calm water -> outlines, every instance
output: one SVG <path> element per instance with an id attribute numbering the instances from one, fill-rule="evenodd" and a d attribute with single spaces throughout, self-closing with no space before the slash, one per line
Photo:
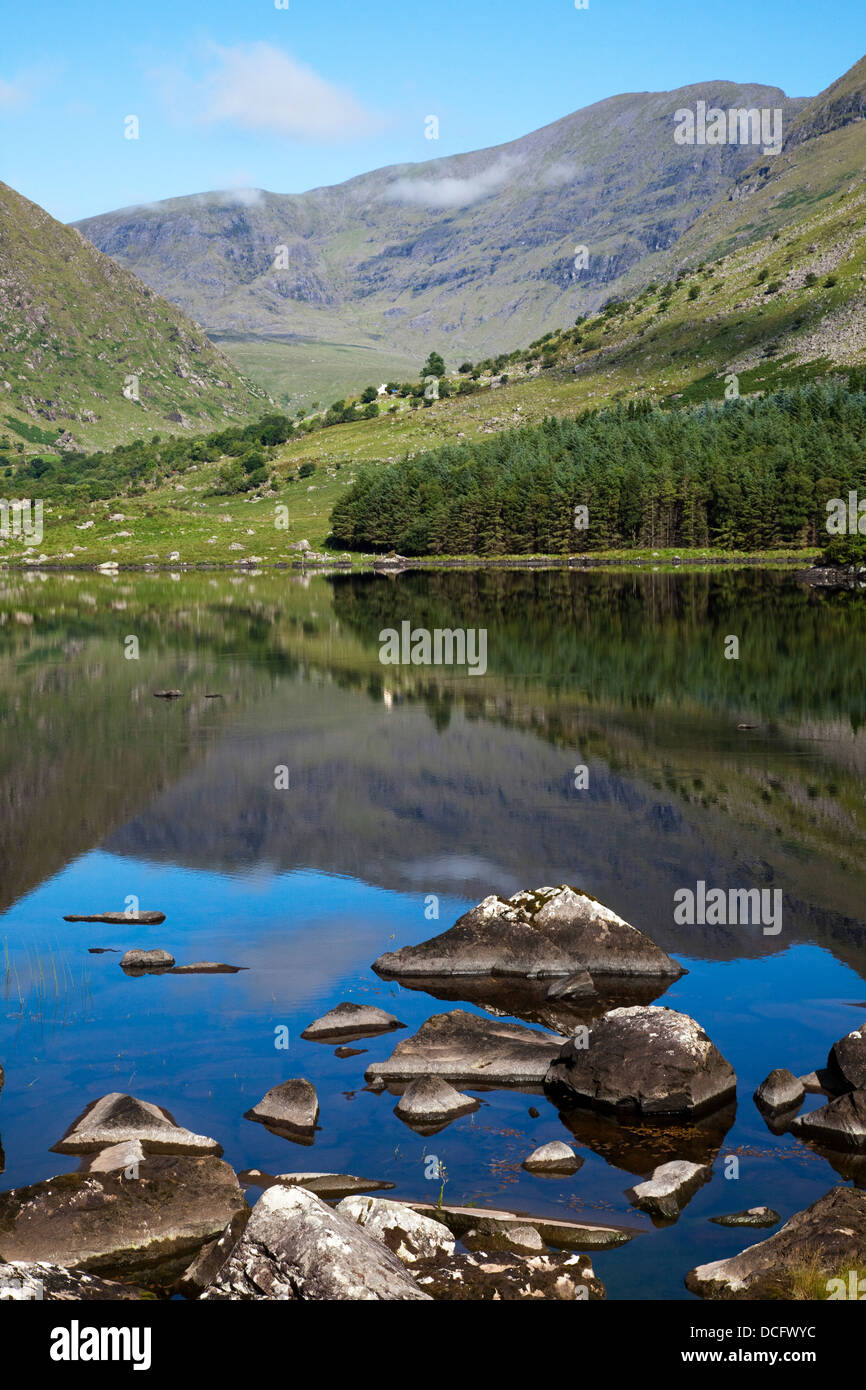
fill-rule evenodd
<path id="1" fill-rule="evenodd" d="M 768 1202 L 786 1217 L 844 1179 L 824 1156 L 766 1128 L 750 1094 L 773 1066 L 804 1072 L 824 1064 L 829 1045 L 866 1016 L 864 901 L 866 618 L 858 595 L 809 592 L 788 575 L 457 574 L 387 577 L 8 575 L 0 579 L 0 1057 L 7 1074 L 0 1109 L 6 1187 L 29 1183 L 77 1166 L 48 1151 L 87 1102 L 110 1090 L 128 1091 L 167 1107 L 183 1125 L 218 1138 L 234 1168 L 341 1170 L 394 1181 L 397 1196 L 436 1200 L 440 1184 L 424 1180 L 425 1156 L 435 1152 L 448 1171 L 444 1200 L 625 1222 L 643 1230 L 627 1247 L 593 1257 L 611 1298 L 687 1298 L 682 1277 L 694 1264 L 736 1252 L 756 1237 L 708 1224 L 709 1216 Z M 530 1148 L 570 1133 L 545 1098 L 513 1091 L 483 1092 L 483 1108 L 425 1141 L 391 1114 L 395 1098 L 363 1091 L 363 1070 L 406 1033 L 359 1043 L 366 1053 L 346 1060 L 298 1036 L 307 1023 L 344 998 L 387 1007 L 414 1031 L 429 1015 L 455 1005 L 378 980 L 369 966 L 380 953 L 442 931 L 484 894 L 564 881 L 586 888 L 676 955 L 690 971 L 661 997 L 699 1020 L 739 1074 L 738 1108 L 687 1141 L 715 1159 L 715 1174 L 673 1226 L 658 1231 L 622 1195 L 654 1163 L 685 1149 L 653 1132 L 574 1123 L 584 1167 L 573 1179 L 532 1178 L 519 1165 Z M 407 618 L 416 626 L 487 628 L 488 674 L 380 665 L 378 632 Z M 783 932 L 674 925 L 673 893 L 701 878 L 714 885 L 782 888 Z M 241 1118 L 268 1088 L 296 1074 L 317 1086 L 322 1125 L 311 1148 L 294 1145 Z M 180 963 L 213 959 L 249 967 L 241 975 L 126 978 L 115 955 L 87 948 L 143 945 L 168 948 Z M 168 915 L 160 928 L 64 923 L 63 913 L 123 910 L 128 895 Z M 277 1026 L 290 1029 L 290 1051 L 274 1049 Z M 727 636 L 739 637 L 740 660 L 724 659 Z M 439 897 L 439 922 L 424 917 L 428 894 Z M 589 767 L 589 787 L 574 789 L 575 765 Z M 152 691 L 178 687 L 184 699 L 163 703 Z M 724 1179 L 729 1154 L 740 1158 L 739 1180 Z M 289 790 L 274 788 L 276 767 L 289 768 Z M 129 636 L 138 638 L 139 659 L 125 658 Z"/>

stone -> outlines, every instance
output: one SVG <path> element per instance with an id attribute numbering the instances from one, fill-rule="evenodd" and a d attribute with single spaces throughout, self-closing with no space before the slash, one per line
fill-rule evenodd
<path id="1" fill-rule="evenodd" d="M 145 1160 L 146 1152 L 140 1140 L 135 1139 L 120 1142 L 109 1146 L 97 1152 L 90 1158 L 85 1158 L 82 1164 L 82 1171 L 93 1172 L 112 1172 L 132 1170 Z"/>
<path id="2" fill-rule="evenodd" d="M 120 964 L 121 968 L 129 975 L 138 976 L 145 974 L 161 974 L 171 969 L 175 964 L 175 958 L 165 950 L 159 949 L 148 950 L 136 949 L 130 949 L 123 954 Z"/>
<path id="3" fill-rule="evenodd" d="M 476 1110 L 481 1105 L 477 1099 L 457 1090 L 440 1076 L 420 1076 L 409 1083 L 394 1108 L 394 1113 L 409 1126 L 425 1129 L 435 1127 L 434 1133 L 456 1118 Z"/>
<path id="4" fill-rule="evenodd" d="M 647 1116 L 698 1115 L 723 1103 L 736 1092 L 736 1074 L 694 1019 L 671 1009 L 652 1005 L 613 1009 L 588 1026 L 588 1046 L 581 1046 L 582 1036 L 570 1039 L 550 1066 L 544 1082 L 545 1091 L 568 1102 L 621 1113 L 632 1112 Z"/>
<path id="5" fill-rule="evenodd" d="M 250 1215 L 249 1209 L 245 1204 L 245 1209 L 238 1211 L 218 1238 L 204 1245 L 171 1289 L 171 1293 L 189 1299 L 198 1299 L 216 1277 L 240 1239 Z"/>
<path id="6" fill-rule="evenodd" d="M 416 1279 L 420 1288 L 427 1291 L 435 1301 L 518 1301 L 532 1300 L 555 1301 L 584 1301 L 605 1299 L 604 1284 L 595 1276 L 589 1256 L 577 1253 L 551 1253 L 526 1255 L 510 1252 L 492 1254 L 472 1252 L 458 1255 L 443 1265 L 431 1260 L 416 1267 Z"/>
<path id="7" fill-rule="evenodd" d="M 860 1090 L 837 1097 L 821 1108 L 803 1115 L 793 1121 L 788 1128 L 799 1138 L 832 1148 L 866 1152 L 866 1090 Z"/>
<path id="8" fill-rule="evenodd" d="M 687 1274 L 685 1284 L 690 1291 L 705 1297 L 719 1299 L 790 1299 L 799 1270 L 807 1270 L 813 1280 L 816 1273 L 829 1279 L 843 1270 L 864 1268 L 866 1264 L 866 1191 L 836 1186 L 807 1208 L 791 1217 L 779 1231 L 765 1240 L 750 1246 L 735 1256 L 696 1267 Z"/>
<path id="9" fill-rule="evenodd" d="M 368 1049 L 359 1049 L 346 1046 L 336 1047 L 334 1055 L 339 1058 L 343 1059 L 355 1056 L 367 1054 Z"/>
<path id="10" fill-rule="evenodd" d="M 143 1290 L 123 1283 L 102 1279 L 86 1273 L 43 1262 L 26 1262 L 0 1263 L 0 1301 L 138 1301 L 147 1296 Z"/>
<path id="11" fill-rule="evenodd" d="M 431 1016 L 413 1037 L 401 1041 L 386 1061 L 372 1063 L 365 1073 L 366 1080 L 409 1081 L 421 1076 L 440 1076 L 470 1084 L 489 1086 L 536 1086 L 542 1083 L 551 1063 L 561 1050 L 564 1040 L 561 1035 L 544 1032 L 498 1019 L 485 1018 L 462 1010 Z"/>
<path id="12" fill-rule="evenodd" d="M 238 973 L 249 968 L 247 967 L 238 967 L 222 963 L 201 961 L 192 963 L 182 966 L 174 966 L 169 973 L 176 974 L 219 974 Z"/>
<path id="13" fill-rule="evenodd" d="M 355 1222 L 329 1207 L 314 1194 L 303 1188 L 277 1185 L 261 1194 L 239 1242 L 203 1295 L 201 1300 L 336 1301 L 427 1301 L 430 1296 L 421 1290 L 394 1254 Z"/>
<path id="14" fill-rule="evenodd" d="M 455 1239 L 448 1227 L 399 1202 L 367 1196 L 350 1196 L 339 1202 L 337 1212 L 358 1223 L 366 1232 L 382 1242 L 403 1264 L 411 1266 L 421 1259 L 453 1255 L 455 1247 Z"/>
<path id="15" fill-rule="evenodd" d="M 88 1154 L 130 1140 L 138 1140 L 147 1154 L 172 1154 L 177 1155 L 222 1154 L 222 1148 L 215 1140 L 192 1132 L 178 1125 L 171 1114 L 164 1108 L 122 1093 L 110 1093 L 89 1104 L 72 1123 L 60 1141 L 52 1147 L 52 1152 L 67 1154 Z"/>
<path id="16" fill-rule="evenodd" d="M 261 1123 L 280 1132 L 283 1136 L 297 1140 L 312 1142 L 319 1111 L 316 1092 L 311 1083 L 302 1078 L 293 1078 L 273 1088 L 247 1113 L 244 1118 Z"/>
<path id="17" fill-rule="evenodd" d="M 759 1109 L 772 1114 L 796 1108 L 802 1104 L 805 1094 L 803 1083 L 785 1068 L 777 1068 L 770 1072 L 754 1093 L 754 1100 Z"/>
<path id="18" fill-rule="evenodd" d="M 854 1091 L 866 1089 L 866 1024 L 849 1033 L 833 1045 L 828 1055 L 827 1070 L 835 1084 L 835 1089 L 841 1091 Z"/>
<path id="19" fill-rule="evenodd" d="M 31 1186 L 0 1193 L 0 1261 L 37 1261 L 162 1288 L 174 1282 L 204 1244 L 219 1237 L 229 1222 L 247 1207 L 236 1176 L 228 1164 L 213 1156 L 193 1157 L 150 1153 L 138 1167 L 136 1178 L 127 1178 L 121 1171 L 65 1174 Z"/>
<path id="20" fill-rule="evenodd" d="M 682 967 L 634 927 L 586 893 L 566 885 L 516 893 L 507 900 L 492 894 L 461 917 L 453 927 L 435 938 L 379 957 L 372 968 L 385 978 L 456 976 L 464 975 L 536 977 L 541 976 L 568 977 L 582 971 L 618 976 L 656 976 L 675 980 L 684 973 Z"/>
<path id="21" fill-rule="evenodd" d="M 555 1218 L 537 1217 L 496 1209 L 439 1205 L 410 1201 L 405 1204 L 445 1225 L 461 1240 L 471 1230 L 488 1239 L 499 1239 L 503 1228 L 531 1225 L 547 1245 L 561 1248 L 610 1250 L 627 1243 L 640 1232 L 638 1228 L 597 1223 L 568 1221 Z"/>
<path id="22" fill-rule="evenodd" d="M 112 912 L 86 915 L 76 914 L 65 915 L 63 920 L 71 922 L 91 922 L 115 925 L 158 925 L 166 920 L 166 915 L 158 911 L 140 911 L 134 914 L 128 914 L 124 912 Z"/>
<path id="23" fill-rule="evenodd" d="M 780 1215 L 773 1209 L 766 1206 L 759 1206 L 741 1212 L 709 1218 L 712 1223 L 727 1227 L 741 1227 L 766 1228 L 777 1224 L 781 1219 Z"/>
<path id="24" fill-rule="evenodd" d="M 306 538 L 299 541 L 288 545 L 287 549 L 293 551 L 310 551 L 312 548 L 310 543 Z"/>
<path id="25" fill-rule="evenodd" d="M 537 1173 L 559 1175 L 576 1173 L 583 1164 L 583 1158 L 577 1155 L 571 1147 L 562 1141 L 554 1141 L 536 1148 L 523 1162 L 522 1166 L 528 1171 Z"/>
<path id="26" fill-rule="evenodd" d="M 656 1218 L 675 1221 L 683 1208 L 698 1189 L 712 1177 L 711 1166 L 680 1160 L 664 1164 L 656 1168 L 649 1179 L 627 1190 L 626 1194 L 633 1204 Z"/>
<path id="27" fill-rule="evenodd" d="M 328 1043 L 336 1041 L 350 1041 L 399 1029 L 406 1026 L 392 1015 L 372 1005 L 360 1005 L 349 1002 L 343 1002 L 309 1025 L 301 1034 L 303 1039 Z"/>
<path id="28" fill-rule="evenodd" d="M 502 1222 L 494 1229 L 489 1226 L 485 1229 L 468 1231 L 462 1238 L 462 1242 L 467 1248 L 487 1252 L 507 1250 L 520 1254 L 542 1253 L 547 1247 L 535 1227 L 528 1224 Z"/>
<path id="29" fill-rule="evenodd" d="M 315 1172 L 301 1172 L 285 1173 L 274 1176 L 255 1170 L 249 1170 L 239 1175 L 240 1182 L 264 1188 L 279 1184 L 290 1186 L 300 1186 L 328 1201 L 376 1191 L 393 1190 L 395 1186 L 393 1182 L 361 1178 L 353 1175 Z"/>
<path id="30" fill-rule="evenodd" d="M 547 990 L 546 996 L 547 1000 L 558 1000 L 563 1002 L 573 999 L 585 999 L 595 995 L 595 987 L 590 973 L 585 970 L 554 981 Z"/>

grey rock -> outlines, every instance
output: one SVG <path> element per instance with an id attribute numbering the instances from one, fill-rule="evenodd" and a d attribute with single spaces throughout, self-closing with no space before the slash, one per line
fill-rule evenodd
<path id="1" fill-rule="evenodd" d="M 128 914 L 124 912 L 111 912 L 98 914 L 80 915 L 75 914 L 65 915 L 63 920 L 73 922 L 87 922 L 117 925 L 158 925 L 166 920 L 166 915 L 158 911 L 140 911 L 134 914 Z"/>
<path id="2" fill-rule="evenodd" d="M 269 1090 L 259 1103 L 246 1113 L 245 1118 L 258 1122 L 278 1131 L 288 1138 L 312 1141 L 319 1112 L 316 1091 L 310 1082 L 302 1078 L 293 1078 Z"/>
<path id="3" fill-rule="evenodd" d="M 127 974 L 134 975 L 165 973 L 175 965 L 175 958 L 165 950 L 159 949 L 148 950 L 132 949 L 125 952 L 121 959 L 120 966 Z"/>
<path id="4" fill-rule="evenodd" d="M 455 1239 L 448 1227 L 400 1202 L 367 1196 L 352 1196 L 344 1199 L 337 1206 L 336 1211 L 362 1226 L 368 1234 L 379 1240 L 405 1265 L 414 1265 L 421 1259 L 453 1255 L 455 1247 Z"/>
<path id="5" fill-rule="evenodd" d="M 477 1099 L 458 1091 L 440 1076 L 420 1076 L 408 1085 L 394 1108 L 394 1113 L 408 1125 L 421 1129 L 432 1129 L 435 1133 L 456 1118 L 476 1110 L 481 1105 Z"/>
<path id="6" fill-rule="evenodd" d="M 582 1157 L 578 1156 L 570 1146 L 561 1141 L 553 1141 L 534 1150 L 523 1162 L 522 1166 L 530 1172 L 557 1174 L 572 1174 L 578 1171 L 584 1161 Z"/>
<path id="7" fill-rule="evenodd" d="M 171 1289 L 173 1296 L 178 1294 L 188 1299 L 198 1299 L 204 1291 L 214 1280 L 239 1241 L 249 1219 L 250 1211 L 246 1203 L 244 1208 L 236 1212 L 219 1237 L 203 1246 Z"/>
<path id="8" fill-rule="evenodd" d="M 785 1068 L 777 1068 L 770 1072 L 754 1093 L 754 1099 L 757 1106 L 762 1110 L 773 1114 L 799 1107 L 804 1099 L 805 1091 L 802 1081 Z"/>
<path id="9" fill-rule="evenodd" d="M 545 1077 L 545 1090 L 565 1102 L 623 1113 L 629 1111 L 647 1115 L 699 1115 L 720 1105 L 737 1090 L 735 1072 L 696 1022 L 687 1015 L 660 1006 L 636 1006 L 611 1010 L 589 1026 L 587 1047 L 581 1046 L 581 1036 L 568 1040 Z"/>
<path id="10" fill-rule="evenodd" d="M 781 1219 L 780 1215 L 774 1210 L 766 1206 L 760 1206 L 740 1212 L 709 1218 L 712 1223 L 727 1227 L 741 1227 L 766 1228 L 777 1224 Z"/>
<path id="11" fill-rule="evenodd" d="M 472 975 L 532 978 L 540 976 L 569 977 L 581 971 L 620 976 L 654 976 L 675 979 L 684 973 L 682 968 L 646 936 L 589 895 L 568 885 L 516 893 L 507 900 L 492 894 L 461 917 L 451 929 L 423 943 L 380 956 L 372 968 L 385 977 L 417 976 L 428 977 Z"/>
<path id="12" fill-rule="evenodd" d="M 132 1170 L 145 1160 L 146 1152 L 139 1139 L 118 1142 L 101 1150 L 89 1158 L 85 1158 L 82 1164 L 82 1171 L 98 1173 Z"/>
<path id="13" fill-rule="evenodd" d="M 711 1178 L 712 1167 L 680 1160 L 664 1164 L 656 1168 L 649 1179 L 627 1190 L 626 1194 L 634 1205 L 655 1217 L 665 1220 L 675 1220 L 697 1189 Z"/>
<path id="14" fill-rule="evenodd" d="M 92 1275 L 45 1262 L 24 1262 L 0 1263 L 0 1301 L 139 1301 L 145 1296 L 142 1290 L 129 1285 L 96 1277 Z"/>
<path id="15" fill-rule="evenodd" d="M 301 1034 L 303 1039 L 330 1043 L 334 1041 L 352 1040 L 396 1030 L 406 1026 L 392 1015 L 374 1006 L 343 1002 L 309 1025 Z"/>
<path id="16" fill-rule="evenodd" d="M 750 1246 L 737 1255 L 697 1267 L 687 1274 L 685 1284 L 691 1292 L 715 1299 L 790 1299 L 793 1275 L 804 1266 L 829 1278 L 846 1269 L 862 1269 L 866 1260 L 866 1192 L 854 1188 L 835 1187 L 807 1208 L 791 1217 L 780 1230 L 766 1240 Z"/>
<path id="17" fill-rule="evenodd" d="M 182 966 L 175 966 L 169 973 L 176 974 L 220 974 L 239 973 L 249 967 L 239 967 L 222 963 L 202 961 L 192 963 Z"/>
<path id="18" fill-rule="evenodd" d="M 495 1251 L 512 1251 L 518 1254 L 532 1254 L 545 1252 L 545 1244 L 536 1228 L 529 1224 L 516 1222 L 512 1223 L 502 1222 L 496 1227 L 488 1226 L 481 1230 L 472 1230 L 463 1235 L 462 1242 L 467 1248 L 488 1253 Z"/>
<path id="19" fill-rule="evenodd" d="M 509 1211 L 483 1208 L 439 1205 L 413 1202 L 407 1204 L 423 1214 L 443 1223 L 461 1240 L 468 1232 L 473 1231 L 486 1238 L 498 1238 L 504 1228 L 529 1225 L 535 1229 L 546 1244 L 557 1248 L 609 1250 L 623 1245 L 640 1233 L 638 1228 L 530 1216 Z"/>
<path id="20" fill-rule="evenodd" d="M 533 1253 L 528 1255 L 504 1251 L 500 1253 L 481 1252 L 457 1255 L 445 1264 L 429 1261 L 416 1266 L 416 1282 L 437 1301 L 518 1301 L 532 1300 L 555 1301 L 593 1301 L 606 1298 L 604 1287 L 595 1274 L 588 1255 L 575 1253 Z"/>
<path id="21" fill-rule="evenodd" d="M 361 1178 L 353 1175 L 317 1172 L 295 1172 L 279 1174 L 275 1176 L 256 1170 L 247 1170 L 239 1175 L 240 1182 L 265 1189 L 276 1184 L 302 1187 L 329 1201 L 376 1191 L 393 1190 L 396 1185 L 392 1182 Z"/>
<path id="22" fill-rule="evenodd" d="M 595 987 L 590 972 L 584 970 L 554 981 L 547 990 L 546 996 L 547 1000 L 558 1000 L 563 1002 L 574 999 L 578 1000 L 590 998 L 595 994 Z"/>
<path id="23" fill-rule="evenodd" d="M 151 1154 L 139 1166 L 136 1178 L 126 1178 L 122 1172 L 64 1174 L 35 1185 L 0 1193 L 0 1259 L 12 1262 L 38 1261 L 113 1278 L 136 1280 L 161 1288 L 173 1283 L 204 1244 L 218 1238 L 230 1221 L 247 1206 L 235 1174 L 226 1162 L 216 1158 Z"/>
<path id="24" fill-rule="evenodd" d="M 341 1213 L 335 1211 L 303 1187 L 289 1188 L 278 1185 L 261 1194 L 240 1240 L 201 1299 L 206 1300 L 335 1301 L 395 1301 L 428 1299 L 398 1260 L 383 1244 Z"/>
<path id="25" fill-rule="evenodd" d="M 148 1154 L 173 1154 L 177 1155 L 222 1154 L 222 1147 L 213 1139 L 193 1133 L 177 1124 L 170 1112 L 159 1106 L 121 1093 L 110 1093 L 89 1104 L 73 1122 L 60 1141 L 53 1146 L 52 1152 L 68 1154 L 84 1154 L 102 1150 L 128 1140 L 138 1140 Z"/>
<path id="26" fill-rule="evenodd" d="M 850 1032 L 834 1044 L 828 1056 L 827 1070 L 835 1083 L 835 1089 L 840 1090 L 854 1091 L 866 1089 L 866 1023 L 859 1028 Z"/>
<path id="27" fill-rule="evenodd" d="M 790 1129 L 799 1138 L 832 1148 L 866 1152 L 866 1090 L 860 1090 L 837 1097 L 821 1108 L 803 1115 L 791 1122 Z"/>
<path id="28" fill-rule="evenodd" d="M 550 1063 L 559 1052 L 564 1040 L 560 1035 L 543 1032 L 497 1019 L 483 1018 L 460 1009 L 434 1015 L 426 1021 L 416 1035 L 399 1043 L 388 1060 L 371 1064 L 364 1075 L 368 1081 L 409 1081 L 421 1076 L 442 1076 L 465 1083 L 490 1086 L 536 1086 L 543 1081 Z"/>

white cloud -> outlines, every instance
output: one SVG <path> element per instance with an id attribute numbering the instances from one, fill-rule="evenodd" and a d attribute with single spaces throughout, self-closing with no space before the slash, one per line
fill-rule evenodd
<path id="1" fill-rule="evenodd" d="M 471 205 L 499 189 L 512 178 L 518 161 L 502 158 L 481 173 L 463 178 L 453 176 L 418 178 L 404 177 L 396 180 L 387 187 L 385 195 L 388 200 L 439 209 L 457 208 Z"/>
<path id="2" fill-rule="evenodd" d="M 217 66 L 203 82 L 200 97 L 201 118 L 207 123 L 227 122 L 243 128 L 308 139 L 327 140 L 369 135 L 382 123 L 350 93 L 329 82 L 282 50 L 263 42 L 215 49 Z"/>

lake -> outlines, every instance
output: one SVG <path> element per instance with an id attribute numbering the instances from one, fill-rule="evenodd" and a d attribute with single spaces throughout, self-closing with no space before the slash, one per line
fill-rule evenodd
<path id="1" fill-rule="evenodd" d="M 866 615 L 856 591 L 812 590 L 789 573 L 724 568 L 708 572 L 421 572 L 392 575 L 4 573 L 0 582 L 0 942 L 3 1186 L 19 1186 L 77 1168 L 77 1160 L 48 1152 L 86 1103 L 109 1091 L 124 1091 L 166 1107 L 183 1126 L 218 1139 L 234 1169 L 346 1171 L 395 1183 L 395 1196 L 436 1201 L 443 1182 L 425 1177 L 433 1154 L 445 1169 L 444 1201 L 629 1224 L 642 1232 L 628 1245 L 592 1256 L 609 1298 L 690 1299 L 682 1278 L 696 1264 L 736 1253 L 762 1234 L 711 1225 L 708 1217 L 768 1203 L 786 1218 L 860 1170 L 768 1129 L 751 1096 L 772 1067 L 803 1073 L 824 1065 L 831 1044 L 866 1018 L 866 932 L 862 920 L 866 834 Z M 369 969 L 376 956 L 443 931 L 484 895 L 565 882 L 586 889 L 674 955 L 689 971 L 655 999 L 697 1018 L 738 1074 L 738 1105 L 689 1141 L 714 1161 L 714 1174 L 673 1225 L 657 1229 L 623 1194 L 680 1140 L 649 1128 L 579 1118 L 569 1130 L 545 1096 L 509 1090 L 478 1091 L 482 1108 L 424 1140 L 393 1115 L 394 1096 L 364 1090 L 364 1070 L 431 1015 L 461 1005 L 381 980 Z M 782 930 L 677 923 L 673 895 L 697 883 L 782 890 Z M 487 670 L 381 664 L 379 632 L 408 621 L 416 628 L 485 630 Z M 242 1117 L 269 1088 L 295 1075 L 309 1078 L 319 1092 L 320 1124 L 312 1148 L 295 1144 Z M 299 1037 L 306 1025 L 343 999 L 376 1004 L 396 1014 L 409 1031 L 361 1041 L 357 1057 Z M 115 953 L 135 946 L 166 948 L 180 964 L 209 959 L 247 968 L 237 975 L 125 975 Z M 572 1137 L 585 1164 L 570 1178 L 533 1177 L 519 1166 L 532 1147 Z M 122 911 L 129 900 L 168 914 L 162 926 L 65 923 L 64 914 Z M 274 1047 L 278 1029 L 288 1028 L 289 1050 Z"/>

